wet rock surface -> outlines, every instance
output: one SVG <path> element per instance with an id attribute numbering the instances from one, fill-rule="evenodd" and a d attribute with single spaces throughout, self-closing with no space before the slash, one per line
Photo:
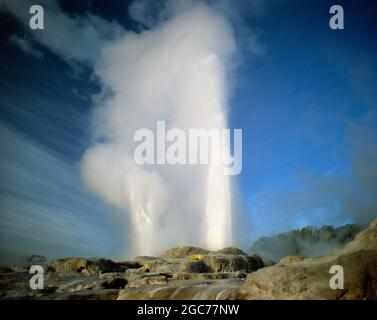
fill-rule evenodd
<path id="1" fill-rule="evenodd" d="M 47 270 L 52 272 L 65 273 L 78 273 L 97 274 L 109 272 L 120 272 L 125 271 L 128 267 L 127 263 L 115 262 L 109 259 L 105 259 L 89 258 L 91 259 L 73 257 L 75 258 L 65 258 L 54 260 L 47 265 Z"/>
<path id="2" fill-rule="evenodd" d="M 377 218 L 369 227 L 357 235 L 355 239 L 343 248 L 319 258 L 306 258 L 299 256 L 286 256 L 275 265 L 267 259 L 256 256 L 249 256 L 239 248 L 226 248 L 215 252 L 195 247 L 184 246 L 171 249 L 158 257 L 140 256 L 128 261 L 117 262 L 106 259 L 73 257 L 54 260 L 45 264 L 44 290 L 31 290 L 29 284 L 31 276 L 28 268 L 16 267 L 1 267 L 0 272 L 0 299 L 58 299 L 62 300 L 151 299 L 202 299 L 206 300 L 219 299 L 377 299 Z M 341 265 L 344 269 L 344 289 L 332 290 L 329 285 L 330 277 L 329 270 L 332 265 Z"/>
<path id="3" fill-rule="evenodd" d="M 9 267 L 5 267 L 0 270 L 0 285 L 1 299 L 61 299 L 65 300 L 94 299 L 186 299 L 198 298 L 207 299 L 229 298 L 234 291 L 241 286 L 247 274 L 264 266 L 262 259 L 256 256 L 249 256 L 239 248 L 227 248 L 213 252 L 196 247 L 184 246 L 170 249 L 159 257 L 139 256 L 129 261 L 117 262 L 106 259 L 74 257 L 57 259 L 45 264 L 44 290 L 30 290 L 29 281 L 32 276 L 27 268 L 16 269 Z"/>

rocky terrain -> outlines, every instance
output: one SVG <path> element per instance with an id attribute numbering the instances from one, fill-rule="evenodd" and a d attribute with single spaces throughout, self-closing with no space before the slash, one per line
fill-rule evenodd
<path id="1" fill-rule="evenodd" d="M 184 246 L 171 249 L 159 257 L 137 257 L 129 261 L 116 262 L 108 259 L 84 258 L 64 258 L 45 263 L 44 290 L 31 290 L 29 286 L 30 275 L 27 268 L 6 267 L 0 268 L 0 299 L 60 299 L 69 300 L 92 299 L 260 299 L 377 299 L 377 218 L 368 228 L 357 234 L 355 239 L 342 248 L 319 258 L 306 258 L 298 256 L 286 256 L 276 264 L 259 256 L 250 256 L 238 248 L 227 248 L 217 251 L 208 251 L 200 248 Z M 344 269 L 344 289 L 330 289 L 329 282 L 332 275 L 328 272 L 332 265 L 341 265 Z"/>

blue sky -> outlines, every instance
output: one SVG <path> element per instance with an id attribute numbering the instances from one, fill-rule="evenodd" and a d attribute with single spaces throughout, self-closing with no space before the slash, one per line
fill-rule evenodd
<path id="1" fill-rule="evenodd" d="M 345 13 L 345 29 L 341 31 L 331 30 L 328 26 L 328 8 L 332 1 L 308 1 L 303 7 L 299 2 L 287 1 L 271 12 L 261 21 L 251 21 L 250 25 L 256 25 L 266 50 L 262 56 L 246 63 L 241 69 L 239 85 L 233 97 L 231 118 L 235 127 L 242 127 L 246 146 L 241 184 L 252 220 L 258 224 L 258 229 L 264 229 L 269 233 L 285 227 L 301 227 L 308 223 L 323 224 L 340 224 L 356 220 L 349 217 L 358 213 L 336 214 L 334 207 L 343 210 L 336 199 L 338 192 L 334 191 L 332 205 L 327 204 L 323 198 L 310 201 L 300 214 L 295 209 L 299 198 L 312 193 L 308 198 L 315 198 L 314 187 L 307 181 L 300 181 L 299 175 L 304 173 L 337 179 L 348 178 L 352 173 L 352 152 L 349 148 L 350 122 L 376 130 L 375 119 L 364 125 L 362 118 L 375 113 L 377 93 L 376 57 L 377 43 L 373 39 L 372 30 L 376 30 L 376 21 L 373 17 L 375 12 L 368 2 L 343 2 Z M 322 206 L 327 218 L 307 219 L 309 211 L 317 210 Z M 292 207 L 291 211 L 295 218 L 284 212 L 286 206 Z M 279 195 L 285 195 L 287 199 L 281 200 Z M 266 221 L 270 221 L 270 226 L 265 227 Z"/>
<path id="2" fill-rule="evenodd" d="M 233 3 L 234 13 L 229 18 L 235 31 L 240 52 L 231 76 L 233 91 L 230 100 L 230 127 L 243 129 L 243 170 L 238 178 L 245 224 L 244 249 L 258 237 L 308 225 L 341 224 L 352 222 L 366 223 L 375 215 L 377 170 L 377 42 L 374 37 L 377 26 L 377 10 L 374 1 L 335 1 L 345 8 L 345 30 L 330 30 L 329 23 L 331 1 L 287 1 L 250 1 Z M 90 122 L 93 96 L 99 93 L 99 84 L 93 79 L 91 59 L 95 59 L 96 41 L 89 42 L 94 56 L 86 56 L 87 48 L 76 38 L 72 43 L 82 61 L 72 59 L 69 46 L 61 48 L 47 46 L 49 39 L 35 40 L 24 26 L 22 8 L 10 12 L 0 6 L 0 127 L 1 131 L 0 182 L 1 210 L 0 215 L 1 259 L 5 260 L 14 255 L 41 253 L 51 257 L 65 255 L 118 256 L 125 236 L 106 213 L 111 209 L 84 188 L 81 181 L 78 163 L 90 142 Z M 112 20 L 127 30 L 138 31 L 146 27 L 130 19 L 128 12 L 129 3 L 114 1 L 104 5 L 96 1 L 63 1 L 60 10 L 68 16 L 90 14 L 104 18 L 99 27 L 107 28 Z M 26 50 L 20 47 L 20 38 L 27 40 Z M 152 24 L 158 17 L 151 17 Z"/>

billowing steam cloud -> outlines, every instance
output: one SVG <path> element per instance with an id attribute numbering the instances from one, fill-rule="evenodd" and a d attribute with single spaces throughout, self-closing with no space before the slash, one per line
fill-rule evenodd
<path id="1" fill-rule="evenodd" d="M 131 242 L 136 254 L 152 254 L 177 244 L 194 244 L 215 250 L 231 244 L 231 182 L 218 165 L 197 165 L 185 166 L 159 165 L 141 166 L 134 163 L 133 155 L 135 146 L 134 135 L 139 128 L 148 128 L 156 132 L 156 120 L 166 121 L 166 129 L 175 128 L 186 130 L 190 128 L 218 129 L 227 128 L 227 86 L 226 75 L 236 47 L 232 30 L 225 18 L 213 9 L 203 5 L 196 5 L 176 13 L 170 19 L 150 30 L 139 33 L 129 33 L 104 47 L 102 56 L 95 65 L 95 72 L 102 83 L 103 93 L 98 100 L 94 117 L 94 135 L 96 143 L 85 153 L 82 162 L 83 177 L 89 188 L 124 214 L 124 221 L 131 221 Z"/>

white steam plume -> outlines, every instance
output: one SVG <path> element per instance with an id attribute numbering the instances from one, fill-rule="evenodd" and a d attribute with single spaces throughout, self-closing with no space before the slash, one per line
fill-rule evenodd
<path id="1" fill-rule="evenodd" d="M 212 249 L 217 249 L 231 244 L 231 188 L 229 177 L 224 175 L 222 165 L 211 163 L 207 166 L 199 165 L 186 166 L 159 165 L 139 166 L 134 163 L 133 156 L 135 145 L 133 138 L 136 130 L 146 127 L 156 132 L 156 120 L 166 120 L 166 129 L 175 128 L 186 130 L 195 128 L 222 129 L 227 127 L 227 87 L 226 76 L 230 60 L 236 51 L 236 47 L 232 30 L 225 18 L 214 10 L 204 5 L 197 5 L 176 14 L 169 20 L 151 30 L 140 33 L 129 33 L 105 47 L 101 59 L 95 64 L 95 72 L 102 83 L 104 95 L 97 105 L 94 120 L 94 136 L 98 142 L 88 149 L 83 158 L 82 165 L 83 177 L 89 188 L 130 218 L 132 231 L 131 242 L 136 254 L 155 254 L 174 245 L 185 244 L 198 245 Z M 212 149 L 212 154 L 220 151 Z"/>

